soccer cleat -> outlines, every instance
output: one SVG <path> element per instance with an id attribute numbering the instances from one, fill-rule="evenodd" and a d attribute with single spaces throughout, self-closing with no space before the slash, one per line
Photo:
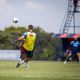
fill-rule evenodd
<path id="1" fill-rule="evenodd" d="M 27 64 L 26 66 L 25 64 L 25 68 L 29 68 L 31 67 Z"/>
<path id="2" fill-rule="evenodd" d="M 17 69 L 20 65 L 20 63 L 17 63 L 16 67 Z"/>

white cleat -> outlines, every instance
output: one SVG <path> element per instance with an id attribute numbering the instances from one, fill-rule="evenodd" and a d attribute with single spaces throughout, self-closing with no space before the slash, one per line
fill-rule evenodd
<path id="1" fill-rule="evenodd" d="M 30 68 L 30 66 L 28 64 L 24 67 L 29 68 Z"/>

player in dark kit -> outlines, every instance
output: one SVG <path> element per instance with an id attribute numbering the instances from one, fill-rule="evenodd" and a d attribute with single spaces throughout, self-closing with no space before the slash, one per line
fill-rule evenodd
<path id="1" fill-rule="evenodd" d="M 80 43 L 77 39 L 76 37 L 73 41 L 71 41 L 69 48 L 67 51 L 69 51 L 69 54 L 64 62 L 65 64 L 70 57 L 71 57 L 73 61 L 75 58 L 75 56 L 77 56 L 79 60 L 80 63 Z"/>

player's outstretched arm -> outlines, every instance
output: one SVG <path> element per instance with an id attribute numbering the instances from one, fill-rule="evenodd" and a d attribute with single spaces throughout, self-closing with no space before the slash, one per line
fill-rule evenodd
<path id="1" fill-rule="evenodd" d="M 15 40 L 15 42 L 23 40 L 25 37 L 23 36 L 20 37 Z"/>

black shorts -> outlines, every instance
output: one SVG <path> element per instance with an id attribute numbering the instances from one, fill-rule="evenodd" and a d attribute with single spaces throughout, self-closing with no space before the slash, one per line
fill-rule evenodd
<path id="1" fill-rule="evenodd" d="M 25 56 L 29 58 L 32 58 L 33 56 L 33 51 L 30 51 L 24 50 Z"/>

